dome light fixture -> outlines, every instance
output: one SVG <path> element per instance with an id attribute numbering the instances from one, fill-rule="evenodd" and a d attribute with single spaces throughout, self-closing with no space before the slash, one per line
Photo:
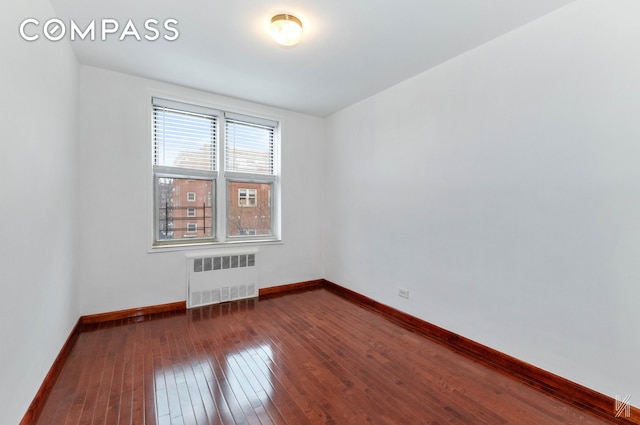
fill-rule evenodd
<path id="1" fill-rule="evenodd" d="M 302 37 L 302 23 L 297 17 L 287 14 L 278 14 L 271 19 L 270 29 L 271 35 L 275 42 L 283 46 L 288 47 L 294 46 L 299 43 Z"/>

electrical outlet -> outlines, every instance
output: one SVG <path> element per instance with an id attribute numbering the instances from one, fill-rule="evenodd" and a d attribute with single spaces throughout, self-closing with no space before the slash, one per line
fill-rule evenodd
<path id="1" fill-rule="evenodd" d="M 408 299 L 409 297 L 409 291 L 408 289 L 400 288 L 398 290 L 398 294 L 400 297 Z"/>

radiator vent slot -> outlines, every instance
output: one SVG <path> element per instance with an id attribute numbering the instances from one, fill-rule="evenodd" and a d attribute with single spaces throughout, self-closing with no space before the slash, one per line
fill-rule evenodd
<path id="1" fill-rule="evenodd" d="M 188 272 L 187 287 L 188 294 L 187 299 L 189 308 L 246 298 L 258 297 L 258 268 L 256 264 L 256 252 L 244 252 L 242 253 L 233 253 L 222 255 L 193 255 L 187 257 L 187 268 Z"/>
<path id="2" fill-rule="evenodd" d="M 206 271 L 231 269 L 232 268 L 255 267 L 255 254 L 241 254 L 239 255 L 230 255 L 211 257 L 197 258 L 193 258 L 193 272 L 196 273 Z"/>

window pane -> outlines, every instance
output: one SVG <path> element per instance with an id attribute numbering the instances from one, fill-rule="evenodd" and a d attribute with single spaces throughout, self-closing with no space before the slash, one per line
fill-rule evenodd
<path id="1" fill-rule="evenodd" d="M 213 182 L 209 180 L 161 177 L 156 179 L 158 209 L 156 213 L 156 237 L 158 241 L 210 238 L 214 237 L 213 220 Z"/>
<path id="2" fill-rule="evenodd" d="M 226 166 L 226 171 L 270 175 L 274 175 L 274 128 L 233 120 L 227 120 L 225 128 Z"/>
<path id="3" fill-rule="evenodd" d="M 271 215 L 271 205 L 272 183 L 251 183 L 231 181 L 228 184 L 227 197 L 228 213 L 227 220 L 228 236 L 268 236 L 272 235 Z"/>
<path id="4" fill-rule="evenodd" d="M 164 107 L 154 106 L 154 165 L 158 165 L 210 171 L 215 170 L 216 117 L 183 111 L 174 110 Z"/>

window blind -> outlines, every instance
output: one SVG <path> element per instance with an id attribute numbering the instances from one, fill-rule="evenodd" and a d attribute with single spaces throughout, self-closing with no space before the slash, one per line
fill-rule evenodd
<path id="1" fill-rule="evenodd" d="M 217 118 L 213 112 L 209 112 L 204 108 L 185 109 L 190 105 L 181 105 L 179 109 L 171 104 L 172 103 L 153 98 L 153 132 L 154 144 L 153 161 L 154 165 L 209 171 L 214 171 L 216 167 Z"/>
<path id="2" fill-rule="evenodd" d="M 274 175 L 274 136 L 277 123 L 270 122 L 266 120 L 253 119 L 233 114 L 226 114 L 225 119 L 225 161 L 226 171 L 244 173 L 264 175 Z"/>

